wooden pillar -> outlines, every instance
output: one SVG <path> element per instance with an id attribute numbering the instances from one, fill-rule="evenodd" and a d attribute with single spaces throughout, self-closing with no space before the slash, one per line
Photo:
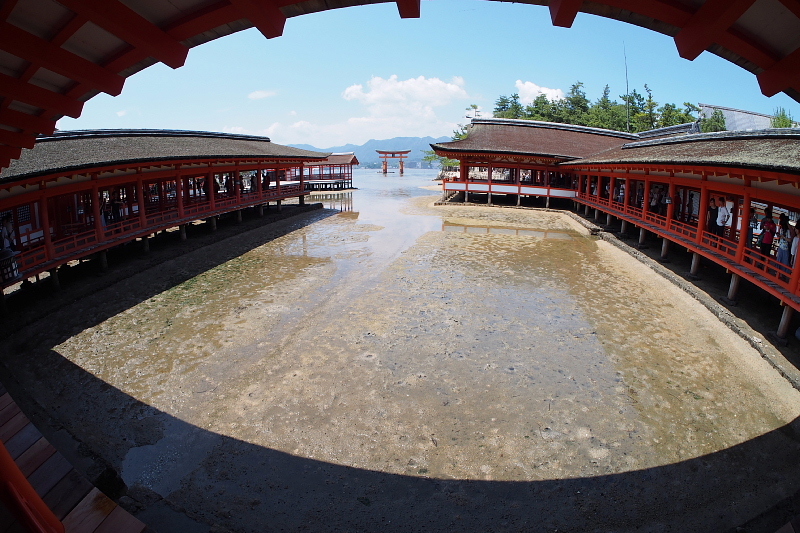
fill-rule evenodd
<path id="1" fill-rule="evenodd" d="M 647 178 L 646 176 L 643 194 L 642 210 L 643 214 L 643 218 L 645 218 L 645 213 L 649 212 L 650 204 L 650 198 L 651 182 L 648 176 Z"/>
<path id="2" fill-rule="evenodd" d="M 264 215 L 264 205 L 262 204 L 261 203 L 258 207 L 258 215 L 259 217 L 263 217 Z"/>
<path id="3" fill-rule="evenodd" d="M 793 308 L 786 304 L 782 302 L 782 304 L 784 307 L 781 318 L 776 335 L 778 339 L 785 340 L 787 336 L 793 314 Z"/>
<path id="4" fill-rule="evenodd" d="M 621 220 L 620 235 L 621 237 L 626 236 L 627 236 L 628 222 L 627 220 L 623 219 Z"/>
<path id="5" fill-rule="evenodd" d="M 216 180 L 215 176 L 213 172 L 209 172 L 206 179 L 209 198 L 210 205 L 211 211 L 215 210 L 216 206 Z M 216 225 L 214 225 L 213 229 L 216 230 Z"/>
<path id="6" fill-rule="evenodd" d="M 668 253 L 669 255 L 670 240 L 663 236 L 662 241 L 662 245 L 661 254 L 659 260 L 660 262 L 665 263 L 669 262 Z"/>
<path id="7" fill-rule="evenodd" d="M 748 190 L 743 197 L 743 209 L 741 219 L 741 229 L 739 233 L 739 240 L 737 244 L 736 259 L 737 263 L 742 263 L 746 247 L 751 243 L 748 242 L 750 235 L 750 229 L 749 227 L 752 210 L 750 193 Z M 791 285 L 790 289 L 794 287 L 796 285 Z M 735 228 L 737 226 L 731 226 Z"/>
<path id="8" fill-rule="evenodd" d="M 40 209 L 39 209 L 42 225 L 43 236 L 48 259 L 52 260 L 54 256 L 54 251 L 52 241 L 51 229 L 50 225 L 48 207 L 48 199 L 43 193 L 40 199 Z"/>
<path id="9" fill-rule="evenodd" d="M 669 221 L 673 220 L 675 211 L 675 204 L 673 203 L 676 191 L 675 184 L 670 180 L 668 187 L 668 193 L 669 202 L 667 205 L 667 228 L 669 228 Z"/>
<path id="10" fill-rule="evenodd" d="M 147 224 L 146 213 L 145 201 L 144 196 L 144 185 L 142 176 L 139 174 L 137 177 L 137 199 L 139 214 L 139 218 L 142 229 L 146 228 Z M 137 173 L 141 173 L 141 169 L 137 169 Z"/>
<path id="11" fill-rule="evenodd" d="M 142 251 L 145 253 L 149 253 L 150 249 L 150 245 L 149 241 L 150 239 L 150 235 L 148 234 L 144 235 L 141 239 L 142 245 Z"/>
<path id="12" fill-rule="evenodd" d="M 737 299 L 738 291 L 740 286 L 741 278 L 737 273 L 731 273 L 731 278 L 728 292 L 726 297 L 722 297 L 721 300 L 725 303 L 729 305 L 733 306 L 737 305 Z"/>
<path id="13" fill-rule="evenodd" d="M 646 233 L 647 233 L 645 228 L 640 226 L 640 230 L 638 243 L 638 247 L 640 248 L 644 248 L 646 239 Z"/>
<path id="14" fill-rule="evenodd" d="M 176 190 L 177 208 L 179 217 L 182 218 L 185 216 L 184 205 L 184 196 L 183 192 L 185 188 L 184 183 L 184 178 L 179 173 L 176 177 Z"/>
<path id="15" fill-rule="evenodd" d="M 593 217 L 596 222 L 598 220 L 600 216 L 600 212 L 598 208 L 595 208 L 594 211 L 594 217 Z"/>
<path id="16" fill-rule="evenodd" d="M 300 166 L 300 191 L 301 193 L 299 199 L 299 205 L 305 205 L 305 195 L 303 194 L 305 191 L 304 169 L 304 165 L 302 163 Z"/>
<path id="17" fill-rule="evenodd" d="M 106 272 L 108 269 L 108 264 L 107 251 L 103 250 L 98 253 L 98 257 L 100 269 L 102 272 Z"/>
<path id="18" fill-rule="evenodd" d="M 187 224 L 182 224 L 179 226 L 180 240 L 182 241 L 186 241 L 187 239 Z"/>
<path id="19" fill-rule="evenodd" d="M 707 226 L 707 220 L 709 205 L 709 192 L 705 183 L 703 182 L 701 192 L 700 205 L 698 211 L 698 221 L 696 242 L 701 244 L 702 240 L 703 234 Z"/>
<path id="20" fill-rule="evenodd" d="M 612 224 L 613 220 L 612 220 L 613 218 L 611 213 L 607 213 L 606 216 L 606 226 L 610 226 Z"/>
<path id="21" fill-rule="evenodd" d="M 105 235 L 102 220 L 102 214 L 100 208 L 100 194 L 97 182 L 97 174 L 93 172 L 92 177 L 93 182 L 92 187 L 92 210 L 94 221 L 94 227 L 96 234 L 97 241 L 101 242 L 105 239 Z"/>
<path id="22" fill-rule="evenodd" d="M 689 275 L 690 278 L 698 278 L 699 269 L 701 264 L 701 258 L 700 253 L 694 252 L 692 256 L 692 260 Z"/>
<path id="23" fill-rule="evenodd" d="M 492 205 L 492 195 L 491 191 L 492 187 L 492 178 L 493 166 L 490 164 L 488 164 L 487 169 L 487 181 L 488 185 L 487 198 L 487 205 Z"/>
<path id="24" fill-rule="evenodd" d="M 217 230 L 217 221 L 216 216 L 212 216 L 207 219 L 210 224 L 211 231 L 213 232 Z"/>
<path id="25" fill-rule="evenodd" d="M 243 220 L 242 213 L 242 209 L 238 209 L 237 211 L 236 209 L 235 221 L 236 219 L 236 224 L 241 224 Z"/>
<path id="26" fill-rule="evenodd" d="M 276 201 L 278 213 L 282 211 L 282 203 L 280 199 Z"/>
<path id="27" fill-rule="evenodd" d="M 48 271 L 50 275 L 50 280 L 51 286 L 53 290 L 57 291 L 61 289 L 61 287 L 58 270 L 57 268 L 53 268 Z"/>

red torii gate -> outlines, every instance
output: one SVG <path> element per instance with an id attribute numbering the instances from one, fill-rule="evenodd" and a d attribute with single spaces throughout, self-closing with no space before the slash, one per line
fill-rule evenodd
<path id="1" fill-rule="evenodd" d="M 400 175 L 404 175 L 404 160 L 412 150 L 387 151 L 389 150 L 376 150 L 382 159 L 382 168 L 383 174 L 388 174 L 388 159 L 399 159 L 399 165 Z"/>

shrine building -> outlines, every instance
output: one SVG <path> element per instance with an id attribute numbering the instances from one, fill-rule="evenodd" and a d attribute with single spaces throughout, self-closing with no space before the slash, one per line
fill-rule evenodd
<path id="1" fill-rule="evenodd" d="M 279 208 L 282 201 L 296 197 L 302 205 L 308 192 L 305 186 L 306 164 L 321 165 L 329 154 L 276 145 L 265 137 L 216 133 L 166 130 L 100 130 L 63 132 L 40 138 L 32 149 L 24 149 L 20 157 L 0 173 L 0 216 L 13 232 L 12 251 L 5 249 L 0 260 L 0 289 L 47 271 L 57 281 L 57 267 L 74 260 L 96 255 L 104 265 L 106 249 L 138 239 L 146 250 L 151 234 L 178 226 L 182 240 L 186 238 L 186 224 L 206 219 L 214 230 L 217 217 L 231 212 L 240 221 L 243 209 L 256 208 L 263 215 L 263 208 L 273 201 Z"/>
<path id="2" fill-rule="evenodd" d="M 800 270 L 789 249 L 800 214 L 800 129 L 694 133 L 691 124 L 634 134 L 571 125 L 509 119 L 473 119 L 465 139 L 430 145 L 438 155 L 460 160 L 460 173 L 443 181 L 444 194 L 465 201 L 480 201 L 491 205 L 497 195 L 509 195 L 518 206 L 524 197 L 542 197 L 549 208 L 551 198 L 571 199 L 576 207 L 598 220 L 604 214 L 607 227 L 619 220 L 622 235 L 638 227 L 640 246 L 649 233 L 661 239 L 661 259 L 667 261 L 671 245 L 683 246 L 693 254 L 690 276 L 697 276 L 701 258 L 723 266 L 731 277 L 726 303 L 735 303 L 743 278 L 778 299 L 784 310 L 776 337 L 786 338 L 793 310 L 800 310 Z M 761 242 L 762 220 L 769 213 L 779 228 L 772 243 Z M 708 213 L 722 205 L 730 215 L 719 225 Z"/>

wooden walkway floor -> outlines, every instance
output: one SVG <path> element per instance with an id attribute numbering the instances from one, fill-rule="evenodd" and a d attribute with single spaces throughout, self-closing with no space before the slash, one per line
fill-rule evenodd
<path id="1" fill-rule="evenodd" d="M 71 464 L 50 444 L 27 418 L 0 383 L 0 440 L 32 487 L 64 527 L 64 531 L 70 533 L 140 533 L 146 530 L 146 526 L 101 492 L 73 468 Z M 22 524 L 16 521 L 9 507 L 0 501 L 0 532 L 22 532 L 27 530 Z M 0 472 L 0 482 L 6 482 L 8 472 Z"/>

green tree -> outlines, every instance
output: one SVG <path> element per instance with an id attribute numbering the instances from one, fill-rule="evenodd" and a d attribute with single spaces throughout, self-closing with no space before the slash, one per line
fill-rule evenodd
<path id="1" fill-rule="evenodd" d="M 578 81 L 572 85 L 568 94 L 563 101 L 563 122 L 571 124 L 586 125 L 588 120 L 588 115 L 590 104 L 583 89 L 584 84 Z"/>
<path id="2" fill-rule="evenodd" d="M 495 103 L 495 107 L 493 111 L 493 116 L 497 118 L 502 118 L 509 109 L 511 104 L 511 100 L 505 95 L 501 95 Z"/>
<path id="3" fill-rule="evenodd" d="M 509 97 L 501 96 L 498 100 L 494 112 L 494 117 L 499 118 L 510 118 L 514 119 L 523 118 L 524 114 L 524 109 L 520 101 L 518 93 L 514 93 Z"/>
<path id="4" fill-rule="evenodd" d="M 553 112 L 552 105 L 548 98 L 545 94 L 539 94 L 533 102 L 525 107 L 523 118 L 531 120 L 546 121 L 552 121 L 553 117 Z"/>
<path id="5" fill-rule="evenodd" d="M 698 117 L 701 109 L 697 106 L 688 102 L 684 102 L 684 107 L 683 114 L 682 123 L 694 122 L 698 120 Z"/>
<path id="6" fill-rule="evenodd" d="M 590 107 L 587 116 L 587 125 L 593 127 L 615 130 L 625 130 L 625 106 L 620 104 L 616 101 L 610 100 L 610 89 L 607 84 L 604 88 L 602 96 Z"/>
<path id="7" fill-rule="evenodd" d="M 677 125 L 684 123 L 683 120 L 683 115 L 676 105 L 668 102 L 658 109 L 659 119 L 659 127 L 665 127 Z"/>
<path id="8" fill-rule="evenodd" d="M 706 132 L 727 131 L 725 116 L 720 109 L 715 109 L 711 116 L 707 118 L 703 118 L 701 121 L 701 132 Z"/>
<path id="9" fill-rule="evenodd" d="M 790 114 L 783 107 L 779 107 L 775 110 L 774 115 L 771 119 L 771 128 L 790 128 L 794 127 L 795 122 Z"/>

